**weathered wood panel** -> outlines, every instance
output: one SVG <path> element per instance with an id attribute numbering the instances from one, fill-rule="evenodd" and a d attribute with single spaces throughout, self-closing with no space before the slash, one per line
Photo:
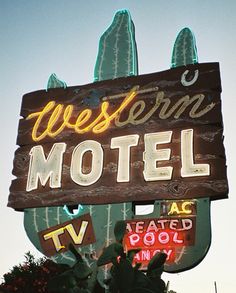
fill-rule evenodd
<path id="1" fill-rule="evenodd" d="M 65 252 L 69 250 L 69 246 L 72 242 L 74 246 L 78 247 L 82 247 L 96 242 L 95 234 L 93 229 L 92 220 L 90 214 L 84 214 L 78 218 L 70 220 L 58 225 L 49 228 L 45 230 L 43 230 L 38 233 L 41 245 L 43 249 L 46 256 L 51 256 L 55 255 L 60 252 L 61 253 Z M 58 237 L 56 244 L 54 238 Z M 60 235 L 60 237 L 57 236 Z"/>
<path id="2" fill-rule="evenodd" d="M 223 129 L 220 94 L 221 89 L 218 63 L 211 63 L 186 66 L 154 74 L 132 77 L 100 82 L 79 87 L 72 87 L 65 89 L 55 89 L 47 91 L 39 91 L 27 94 L 23 97 L 18 137 L 17 142 L 20 146 L 15 155 L 13 173 L 17 178 L 12 181 L 8 205 L 17 209 L 23 209 L 27 207 L 52 206 L 81 203 L 88 204 L 97 204 L 164 199 L 181 199 L 203 197 L 208 196 L 212 199 L 223 198 L 227 197 L 228 190 L 225 153 L 223 143 Z M 26 193 L 26 188 L 30 159 L 30 151 L 34 145 L 42 145 L 46 158 L 52 148 L 53 144 L 59 142 L 66 142 L 66 150 L 63 156 L 61 188 L 50 188 L 48 182 L 43 188 L 40 183 L 36 189 Z M 101 144 L 104 155 L 102 174 L 98 181 L 89 186 L 80 186 L 71 179 L 70 173 L 72 154 L 75 147 L 84 140 L 95 140 Z M 145 149 L 144 140 L 144 135 L 148 133 L 155 133 L 161 131 L 172 131 L 172 138 L 170 143 L 158 145 L 158 149 L 171 148 L 170 160 L 158 161 L 158 167 L 167 166 L 173 167 L 172 180 L 145 182 L 143 173 L 144 167 L 143 154 Z M 205 176 L 181 178 L 181 131 L 193 128 L 193 159 L 195 164 L 210 164 L 210 176 Z M 130 182 L 117 182 L 117 173 L 119 150 L 110 148 L 111 138 L 138 133 L 139 137 L 138 145 L 131 148 L 130 175 Z M 112 116 L 124 101 L 130 91 L 135 86 L 139 86 L 136 97 L 118 113 L 115 119 L 111 119 L 109 126 L 103 133 L 92 133 L 93 127 Z M 82 128 L 92 123 L 101 113 L 101 105 L 106 101 L 110 102 L 108 107 L 90 129 L 77 133 L 76 122 L 78 115 L 86 109 L 91 109 L 91 116 Z M 35 131 L 38 112 L 45 111 L 45 107 L 52 99 L 56 103 L 49 112 L 42 116 Z M 91 167 L 91 156 L 86 152 L 83 161 L 83 172 L 89 172 Z M 65 123 L 66 118 L 65 107 L 72 107 L 70 119 Z M 64 106 L 56 119 L 57 111 L 59 103 Z M 198 76 L 195 82 L 190 83 L 197 71 Z M 38 139 L 32 140 L 33 128 Z M 36 113 L 34 118 L 26 119 L 32 113 Z M 56 135 L 51 135 L 60 128 L 63 129 Z M 182 77 L 188 69 L 184 83 Z M 48 127 L 53 119 L 56 123 Z M 41 138 L 42 133 L 47 133 Z"/>
<path id="3" fill-rule="evenodd" d="M 173 133 L 172 142 L 168 144 L 163 144 L 158 148 L 171 148 L 171 160 L 158 162 L 158 167 L 167 166 L 173 166 L 173 171 L 172 180 L 167 181 L 145 182 L 143 175 L 144 165 L 143 161 L 144 143 L 143 137 L 141 134 L 138 146 L 131 148 L 130 177 L 130 182 L 126 183 L 117 183 L 118 154 L 118 150 L 110 150 L 110 138 L 98 140 L 101 143 L 104 150 L 104 159 L 103 172 L 100 179 L 92 185 L 87 187 L 81 186 L 72 181 L 70 175 L 71 157 L 73 150 L 77 144 L 75 140 L 67 142 L 67 147 L 63 159 L 62 182 L 62 187 L 57 189 L 51 189 L 48 183 L 45 187 L 39 186 L 37 190 L 29 192 L 23 192 L 26 188 L 29 164 L 29 158 L 30 146 L 25 146 L 16 151 L 13 174 L 18 178 L 12 182 L 9 204 L 17 204 L 18 208 L 23 208 L 26 203 L 32 207 L 39 206 L 44 206 L 83 203 L 93 203 L 102 204 L 112 202 L 128 202 L 128 201 L 181 198 L 204 197 L 206 194 L 213 198 L 223 198 L 227 192 L 227 186 L 224 149 L 222 143 L 222 129 L 216 127 L 206 126 L 194 129 L 194 164 L 207 163 L 210 165 L 210 176 L 182 178 L 180 173 L 181 167 L 181 150 L 180 129 L 176 129 Z M 54 144 L 48 143 L 43 146 L 46 157 Z M 84 168 L 90 169 L 90 163 L 89 156 L 85 156 L 84 163 Z"/>
<path id="4" fill-rule="evenodd" d="M 105 101 L 109 101 L 109 107 L 107 111 L 110 114 L 116 110 L 130 91 L 135 86 L 139 86 L 140 91 L 135 98 L 121 113 L 119 127 L 112 121 L 107 131 L 108 136 L 118 128 L 125 129 L 129 128 L 134 131 L 141 126 L 148 130 L 161 131 L 164 127 L 172 128 L 185 126 L 187 122 L 189 126 L 218 123 L 222 124 L 220 95 L 221 89 L 218 64 L 214 63 L 212 64 L 205 64 L 191 65 L 157 73 L 133 77 L 122 78 L 90 84 L 80 87 L 70 87 L 66 89 L 53 89 L 46 91 L 38 91 L 24 95 L 22 103 L 21 116 L 24 118 L 20 120 L 17 142 L 18 145 L 32 144 L 32 129 L 35 123 L 37 117 L 28 120 L 26 119 L 30 114 L 41 111 L 51 101 L 55 101 L 56 105 L 42 120 L 40 124 L 39 135 L 47 126 L 49 118 L 54 108 L 59 104 L 63 104 L 64 108 L 69 105 L 73 105 L 73 111 L 69 122 L 74 123 L 81 112 L 89 107 L 92 111 L 92 115 L 87 124 L 91 123 L 97 117 L 101 111 L 101 103 Z M 73 137 L 84 137 L 84 135 L 75 133 L 73 129 L 67 128 L 54 138 L 46 136 L 41 143 L 70 140 Z M 190 80 L 195 70 L 199 70 L 199 75 L 197 80 L 193 85 L 186 87 L 181 82 L 181 77 L 186 70 L 189 70 L 189 76 Z M 208 109 L 207 113 L 198 117 L 191 115 L 191 111 L 198 101 L 196 95 L 202 95 L 202 101 L 194 112 L 199 113 L 204 109 L 213 105 L 212 109 Z M 189 95 L 190 103 L 181 109 L 182 104 L 180 100 Z M 55 130 L 59 128 L 63 119 L 59 119 L 54 128 Z M 140 110 L 140 112 L 136 119 L 132 119 L 131 113 L 136 113 Z M 140 109 L 140 102 L 144 107 L 142 111 Z M 120 94 L 123 96 L 114 98 L 115 96 Z M 138 124 L 143 118 L 145 122 Z M 169 117 L 167 113 L 172 113 Z M 63 112 L 60 117 L 62 118 Z"/>

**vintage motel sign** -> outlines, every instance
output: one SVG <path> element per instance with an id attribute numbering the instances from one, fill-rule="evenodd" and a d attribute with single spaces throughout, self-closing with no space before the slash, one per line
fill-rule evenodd
<path id="1" fill-rule="evenodd" d="M 144 269 L 153 254 L 164 249 L 169 257 L 165 266 L 166 271 L 175 272 L 187 269 L 197 264 L 205 255 L 210 243 L 210 200 L 227 198 L 228 190 L 225 155 L 223 143 L 223 125 L 221 111 L 221 88 L 219 63 L 198 63 L 195 43 L 191 30 L 185 29 L 178 35 L 172 57 L 172 69 L 147 75 L 137 75 L 137 57 L 133 23 L 128 11 L 118 11 L 111 26 L 101 38 L 94 78 L 95 82 L 87 85 L 68 87 L 52 74 L 46 91 L 42 90 L 27 94 L 23 97 L 17 142 L 19 148 L 15 154 L 13 173 L 17 178 L 12 181 L 8 205 L 17 210 L 25 210 L 25 228 L 29 237 L 38 249 L 56 261 L 73 264 L 74 260 L 67 246 L 72 242 L 80 251 L 99 254 L 104 246 L 109 245 L 113 238 L 112 231 L 117 220 L 127 220 L 127 233 L 124 245 L 127 250 L 139 247 L 143 250 L 136 255 L 135 262 L 142 262 Z M 154 201 L 154 213 L 144 216 L 135 215 L 132 203 L 145 203 Z M 80 209 L 77 214 L 67 212 L 70 205 L 79 205 Z"/>

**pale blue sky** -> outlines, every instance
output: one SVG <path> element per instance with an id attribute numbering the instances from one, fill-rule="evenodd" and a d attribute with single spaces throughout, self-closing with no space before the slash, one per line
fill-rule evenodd
<path id="1" fill-rule="evenodd" d="M 234 230 L 236 202 L 235 198 L 236 188 L 234 177 L 234 170 L 236 142 L 234 121 L 236 104 L 235 87 L 236 80 L 235 75 L 236 60 L 235 56 L 236 38 L 236 20 L 235 16 L 236 4 L 235 0 L 217 1 L 198 0 L 194 1 L 181 0 L 177 1 L 143 0 L 119 0 L 115 1 L 107 0 L 94 1 L 90 0 L 83 1 L 79 0 L 0 0 L 0 90 L 1 105 L 0 125 L 1 129 L 0 162 L 0 227 L 1 231 L 0 246 L 0 277 L 18 262 L 24 260 L 24 253 L 29 250 L 36 255 L 40 255 L 29 241 L 23 227 L 23 214 L 6 207 L 11 177 L 12 163 L 14 154 L 21 99 L 23 94 L 32 91 L 45 88 L 49 75 L 54 72 L 70 86 L 93 82 L 93 71 L 97 55 L 98 41 L 101 35 L 110 24 L 114 14 L 119 9 L 125 8 L 129 9 L 136 28 L 136 39 L 138 48 L 139 66 L 139 74 L 155 72 L 168 69 L 170 65 L 172 47 L 177 34 L 184 27 L 189 27 L 195 34 L 200 62 L 220 62 L 223 91 L 222 95 L 225 144 L 227 156 L 228 176 L 230 189 L 229 200 L 223 200 L 212 203 L 212 244 L 210 250 L 204 260 L 195 268 L 189 271 L 173 275 L 167 274 L 162 275 L 165 281 L 170 280 L 171 288 L 181 293 L 214 292 L 213 282 L 216 280 L 218 284 L 218 293 L 229 292 L 234 289 L 236 236 Z"/>

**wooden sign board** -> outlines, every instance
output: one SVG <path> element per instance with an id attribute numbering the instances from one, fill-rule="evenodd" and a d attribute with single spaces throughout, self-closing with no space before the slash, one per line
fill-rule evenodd
<path id="1" fill-rule="evenodd" d="M 16 177 L 11 184 L 8 206 L 21 210 L 25 208 L 77 204 L 99 204 L 162 199 L 182 199 L 208 196 L 212 199 L 226 198 L 228 193 L 225 153 L 223 143 L 223 128 L 220 97 L 221 86 L 218 62 L 190 65 L 152 74 L 109 80 L 81 86 L 38 91 L 27 94 L 23 97 L 17 142 L 19 147 L 15 154 L 13 173 Z"/>
<path id="2" fill-rule="evenodd" d="M 39 232 L 39 237 L 41 245 L 46 256 L 52 256 L 58 253 L 63 253 L 69 249 L 69 244 L 73 244 L 73 246 L 78 247 L 82 247 L 96 242 L 92 221 L 91 217 L 88 213 L 77 218 L 59 225 L 51 227 L 45 230 Z"/>

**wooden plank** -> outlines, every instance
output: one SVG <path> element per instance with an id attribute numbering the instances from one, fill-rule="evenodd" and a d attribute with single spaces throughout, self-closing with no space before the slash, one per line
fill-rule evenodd
<path id="1" fill-rule="evenodd" d="M 198 182 L 195 180 L 183 182 L 183 180 L 177 180 L 158 184 L 158 188 L 153 182 L 145 185 L 137 185 L 124 183 L 122 187 L 120 185 L 112 186 L 112 184 L 104 186 L 102 185 L 98 186 L 94 185 L 88 189 L 81 187 L 70 188 L 66 190 L 62 188 L 58 191 L 45 190 L 39 189 L 38 192 L 32 192 L 30 199 L 27 194 L 17 190 L 17 187 L 23 182 L 12 182 L 12 188 L 16 189 L 13 193 L 12 191 L 9 197 L 8 206 L 20 210 L 25 208 L 49 206 L 60 206 L 65 204 L 70 205 L 79 204 L 99 204 L 140 201 L 167 199 L 179 199 L 198 198 L 205 197 L 207 193 L 210 199 L 220 199 L 227 198 L 228 189 L 227 180 L 203 180 Z"/>
<path id="2" fill-rule="evenodd" d="M 109 106 L 107 112 L 111 115 L 121 104 L 125 97 L 134 86 L 139 86 L 140 93 L 135 98 L 122 112 L 119 119 L 121 123 L 116 123 L 113 119 L 108 129 L 113 132 L 118 128 L 124 131 L 125 128 L 135 129 L 143 127 L 159 130 L 168 125 L 173 128 L 185 126 L 187 121 L 189 126 L 204 125 L 217 123 L 222 124 L 220 94 L 221 90 L 218 63 L 212 63 L 208 64 L 200 64 L 187 66 L 152 74 L 133 77 L 129 77 L 89 84 L 84 86 L 72 87 L 65 89 L 53 89 L 46 91 L 39 91 L 27 94 L 23 97 L 21 115 L 24 118 L 19 121 L 19 131 L 17 141 L 18 145 L 34 144 L 32 137 L 32 129 L 35 123 L 37 117 L 27 120 L 26 119 L 30 114 L 42 111 L 47 104 L 51 101 L 55 101 L 55 105 L 49 113 L 45 115 L 40 124 L 38 134 L 42 133 L 47 127 L 50 116 L 58 104 L 64 105 L 59 121 L 54 126 L 54 130 L 58 129 L 62 123 L 63 110 L 69 105 L 73 105 L 73 109 L 70 120 L 71 124 L 74 124 L 79 114 L 86 109 L 92 109 L 92 115 L 85 126 L 91 123 L 99 115 L 102 102 L 109 101 Z M 48 142 L 71 140 L 72 137 L 85 136 L 74 132 L 74 129 L 66 127 L 60 134 L 53 138 L 46 136 L 42 141 L 43 143 Z M 181 77 L 186 70 L 190 72 L 188 78 L 191 78 L 193 73 L 197 70 L 199 71 L 199 76 L 197 80 L 193 85 L 186 87 L 181 82 Z M 195 114 L 207 109 L 206 107 L 210 107 L 205 114 L 197 118 Z M 199 101 L 199 107 L 194 112 L 194 106 Z M 183 98 L 187 104 L 189 101 L 185 108 L 183 105 Z M 134 115 L 140 110 L 140 115 Z M 200 102 L 200 96 L 204 99 Z M 143 110 L 139 109 L 144 106 Z M 121 95 L 120 98 L 115 97 Z"/>
<path id="3" fill-rule="evenodd" d="M 72 242 L 75 247 L 82 247 L 96 242 L 95 234 L 93 228 L 92 220 L 90 214 L 85 214 L 79 217 L 55 226 L 49 228 L 45 230 L 43 230 L 38 233 L 40 242 L 46 256 L 52 256 L 58 253 L 63 253 L 69 250 L 69 246 Z M 57 237 L 57 241 L 53 240 Z"/>
<path id="4" fill-rule="evenodd" d="M 225 198 L 228 192 L 225 152 L 223 144 L 223 127 L 220 96 L 221 88 L 219 69 L 219 63 L 205 63 L 185 66 L 157 73 L 133 77 L 129 77 L 99 82 L 82 86 L 53 89 L 46 91 L 38 91 L 24 95 L 22 103 L 21 116 L 17 141 L 20 147 L 15 154 L 13 173 L 17 178 L 12 181 L 8 205 L 17 209 L 22 209 L 27 207 L 54 206 L 66 204 L 99 204 L 162 199 L 182 199 L 208 196 L 212 199 Z M 30 161 L 30 152 L 34 146 L 41 145 L 46 159 L 54 144 L 62 142 L 66 145 L 66 149 L 63 155 L 61 182 L 61 188 L 50 188 L 48 181 L 44 187 L 38 182 L 38 189 L 26 192 Z M 88 140 L 92 140 L 100 143 L 104 157 L 101 176 L 96 182 L 88 186 L 82 186 L 72 180 L 70 171 L 73 151 L 77 145 Z M 144 181 L 144 164 L 143 155 L 145 151 L 145 134 L 172 131 L 171 142 L 158 145 L 158 149 L 171 149 L 170 160 L 165 160 L 158 162 L 158 167 L 172 166 L 173 170 L 171 180 L 153 181 Z M 181 132 L 187 129 L 193 129 L 193 160 L 195 164 L 210 164 L 210 176 L 188 177 L 182 178 L 181 173 L 182 162 L 181 153 Z M 138 145 L 131 148 L 130 177 L 129 182 L 117 182 L 117 177 L 119 149 L 111 149 L 111 138 L 136 134 L 139 138 Z M 87 152 L 83 157 L 82 173 L 87 173 L 91 172 L 91 155 Z M 136 89 L 131 95 L 131 89 Z"/>
<path id="5" fill-rule="evenodd" d="M 29 164 L 29 158 L 30 146 L 20 147 L 16 152 L 13 173 L 18 178 L 12 182 L 9 205 L 13 207 L 23 208 L 27 206 L 32 207 L 84 203 L 102 204 L 112 202 L 144 201 L 146 200 L 203 197 L 207 195 L 214 199 L 226 197 L 228 190 L 226 173 L 224 148 L 222 142 L 222 129 L 217 127 L 207 126 L 193 128 L 194 134 L 194 164 L 207 163 L 210 165 L 210 176 L 192 177 L 182 178 L 180 172 L 182 164 L 181 159 L 181 129 L 174 129 L 171 143 L 167 143 L 157 147 L 161 149 L 170 148 L 171 152 L 170 160 L 158 162 L 158 167 L 167 166 L 173 166 L 173 174 L 171 180 L 148 182 L 144 180 L 143 172 L 144 168 L 143 153 L 145 148 L 143 135 L 140 135 L 139 145 L 131 148 L 130 178 L 130 182 L 124 183 L 118 183 L 117 178 L 118 150 L 114 149 L 110 150 L 110 137 L 101 137 L 100 142 L 104 150 L 104 162 L 102 175 L 97 182 L 89 186 L 80 186 L 73 181 L 70 176 L 71 157 L 73 150 L 77 144 L 75 140 L 67 142 L 67 147 L 63 159 L 62 182 L 61 188 L 51 189 L 48 183 L 43 188 L 40 183 L 37 190 L 26 192 L 26 186 Z M 53 144 L 49 143 L 43 145 L 45 156 L 49 154 Z M 85 156 L 83 163 L 85 168 L 90 169 L 91 160 L 89 156 Z"/>

